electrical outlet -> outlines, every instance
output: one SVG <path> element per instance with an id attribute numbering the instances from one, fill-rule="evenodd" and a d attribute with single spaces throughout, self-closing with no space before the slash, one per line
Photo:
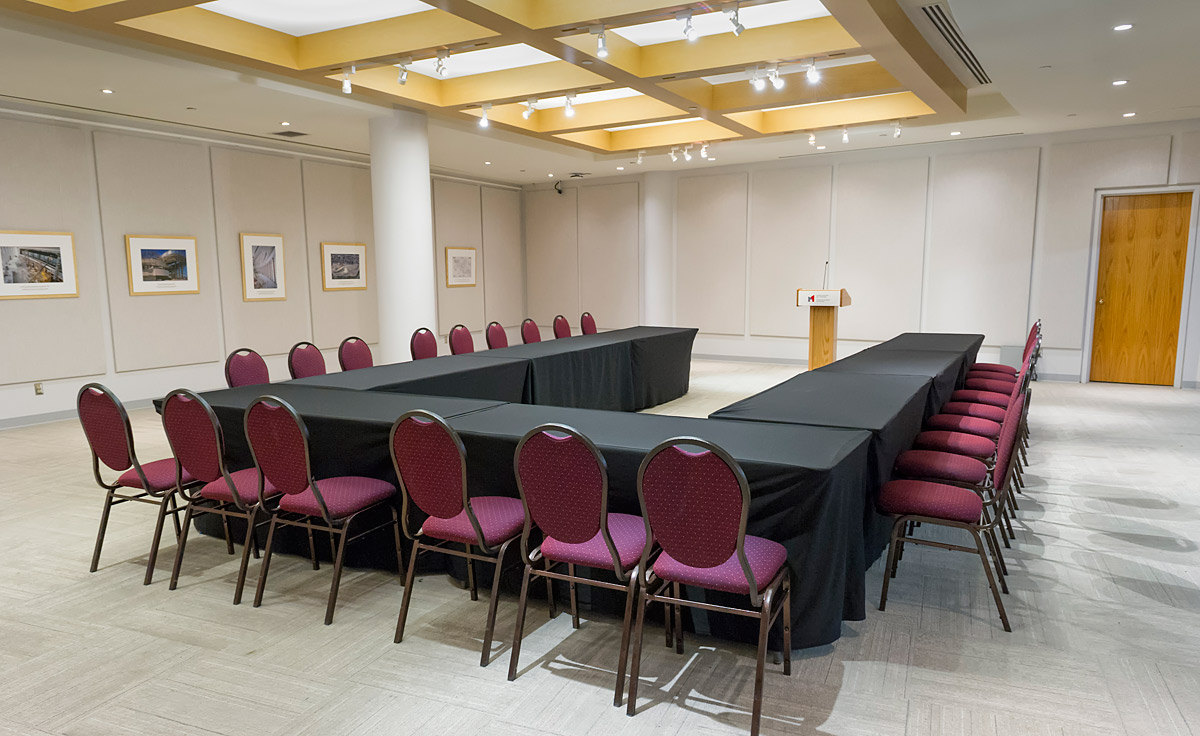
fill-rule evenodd
<path id="1" fill-rule="evenodd" d="M 36 382 L 34 385 L 35 396 L 36 395 L 40 396 L 44 394 L 43 388 L 43 384 L 40 382 Z"/>

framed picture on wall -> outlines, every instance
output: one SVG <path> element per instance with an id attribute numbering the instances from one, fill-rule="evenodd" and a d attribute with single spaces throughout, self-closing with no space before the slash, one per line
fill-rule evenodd
<path id="1" fill-rule="evenodd" d="M 446 284 L 447 288 L 462 287 L 471 287 L 476 286 L 476 248 L 453 248 L 447 247 L 445 251 L 446 255 Z"/>
<path id="2" fill-rule="evenodd" d="M 283 236 L 275 234 L 240 233 L 244 301 L 269 301 L 286 299 L 286 287 L 283 242 Z"/>
<path id="3" fill-rule="evenodd" d="M 126 235 L 130 295 L 194 294 L 199 293 L 196 238 L 184 236 L 156 236 Z"/>
<path id="4" fill-rule="evenodd" d="M 333 243 L 322 242 L 321 247 L 323 290 L 363 290 L 367 288 L 366 248 L 365 244 Z"/>
<path id="5" fill-rule="evenodd" d="M 73 239 L 72 233 L 0 231 L 0 299 L 78 297 L 78 288 Z"/>

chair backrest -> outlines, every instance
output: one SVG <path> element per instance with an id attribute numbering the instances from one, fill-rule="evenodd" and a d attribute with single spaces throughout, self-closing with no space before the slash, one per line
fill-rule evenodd
<path id="1" fill-rule="evenodd" d="M 228 355 L 225 364 L 225 375 L 229 388 L 251 385 L 266 384 L 270 382 L 268 369 L 264 359 L 254 350 L 247 348 L 239 348 Z"/>
<path id="2" fill-rule="evenodd" d="M 339 347 L 338 356 L 340 367 L 344 371 L 373 367 L 373 357 L 368 344 L 363 340 L 355 336 L 351 336 L 342 341 Z"/>
<path id="3" fill-rule="evenodd" d="M 485 332 L 486 342 L 489 349 L 496 349 L 508 347 L 508 339 L 505 329 L 497 322 L 494 321 L 488 324 Z"/>
<path id="4" fill-rule="evenodd" d="M 81 388 L 77 395 L 77 412 L 87 440 L 94 457 L 114 471 L 124 472 L 136 463 L 133 445 L 133 437 L 127 414 L 122 404 L 109 389 L 98 383 L 89 383 Z"/>
<path id="5" fill-rule="evenodd" d="M 1027 341 L 1023 353 L 1023 360 L 1027 359 L 1032 355 L 1040 337 L 1039 330 L 1039 324 L 1035 323 L 1031 328 L 1027 338 Z"/>
<path id="6" fill-rule="evenodd" d="M 540 331 L 534 320 L 528 318 L 523 321 L 521 328 L 521 332 L 522 340 L 524 344 L 536 343 L 541 341 Z"/>
<path id="7" fill-rule="evenodd" d="M 412 536 L 407 527 L 408 505 L 410 500 L 425 514 L 445 519 L 453 517 L 466 510 L 479 542 L 483 546 L 482 531 L 467 501 L 466 452 L 460 436 L 439 416 L 423 410 L 414 410 L 402 414 L 391 427 L 389 446 L 395 471 L 400 483 L 402 502 L 402 527 L 408 536 Z"/>
<path id="8" fill-rule="evenodd" d="M 588 312 L 583 312 L 580 319 L 581 329 L 582 334 L 588 335 L 597 333 L 597 326 L 594 317 Z"/>
<path id="9" fill-rule="evenodd" d="M 608 487 L 605 461 L 593 444 L 575 429 L 560 424 L 546 424 L 534 428 L 524 435 L 517 447 L 514 459 L 514 468 L 521 497 L 526 509 L 526 517 L 546 535 L 562 542 L 578 544 L 591 540 L 601 529 L 606 516 Z"/>
<path id="10" fill-rule="evenodd" d="M 181 467 L 198 480 L 207 483 L 218 480 L 225 475 L 223 456 L 224 451 L 223 434 L 218 420 L 210 406 L 203 398 L 186 389 L 177 389 L 168 394 L 164 399 L 161 410 L 163 427 L 174 456 Z"/>
<path id="11" fill-rule="evenodd" d="M 432 358 L 437 357 L 438 349 L 436 336 L 427 328 L 422 327 L 415 331 L 410 339 L 410 353 L 413 360 Z"/>
<path id="12" fill-rule="evenodd" d="M 569 322 L 564 316 L 560 314 L 555 317 L 553 321 L 553 331 L 555 338 L 565 338 L 571 336 L 571 328 Z"/>
<path id="13" fill-rule="evenodd" d="M 998 443 L 996 462 L 993 471 L 993 484 L 1002 493 L 1007 491 L 1013 463 L 1015 459 L 1014 454 L 1021 424 L 1026 394 L 1022 391 L 1010 404 L 1004 418 Z"/>
<path id="14" fill-rule="evenodd" d="M 451 353 L 455 355 L 474 352 L 473 339 L 470 330 L 460 323 L 451 329 L 449 336 L 449 342 Z"/>
<path id="15" fill-rule="evenodd" d="M 262 476 L 279 491 L 291 495 L 302 493 L 312 484 L 308 443 L 308 433 L 303 421 L 292 407 L 280 398 L 272 396 L 261 396 L 249 405 L 244 415 L 244 430 L 254 461 Z M 325 502 L 315 492 L 322 508 Z"/>
<path id="16" fill-rule="evenodd" d="M 326 367 L 324 358 L 319 349 L 314 344 L 302 341 L 293 346 L 289 352 L 288 361 L 289 371 L 293 379 L 303 378 L 326 374 Z"/>

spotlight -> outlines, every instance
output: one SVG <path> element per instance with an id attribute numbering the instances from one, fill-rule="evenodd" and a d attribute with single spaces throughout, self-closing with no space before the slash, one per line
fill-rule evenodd
<path id="1" fill-rule="evenodd" d="M 639 150 L 637 153 L 637 157 L 636 162 L 638 165 L 642 165 L 645 152 L 644 150 Z"/>
<path id="2" fill-rule="evenodd" d="M 951 131 L 949 136 L 956 137 L 961 135 L 961 131 Z"/>
<path id="3" fill-rule="evenodd" d="M 816 136 L 814 132 L 810 132 L 808 138 L 808 142 L 810 146 L 816 146 Z"/>
<path id="4" fill-rule="evenodd" d="M 437 52 L 437 60 L 435 66 L 435 73 L 439 76 L 444 78 L 448 75 L 447 62 L 451 52 L 447 49 L 442 49 Z"/>
<path id="5" fill-rule="evenodd" d="M 850 139 L 849 132 L 847 127 L 843 127 L 842 132 L 842 143 L 849 143 Z"/>
<path id="6" fill-rule="evenodd" d="M 569 94 L 565 96 L 564 115 L 569 118 L 573 118 L 575 115 L 575 111 L 573 105 L 574 94 Z"/>
<path id="7" fill-rule="evenodd" d="M 693 24 L 691 11 L 684 11 L 676 14 L 676 20 L 684 22 L 683 31 L 684 38 L 688 41 L 695 41 L 698 36 Z"/>
<path id="8" fill-rule="evenodd" d="M 484 128 L 489 127 L 490 123 L 488 117 L 488 111 L 491 107 L 491 103 L 485 103 L 481 106 L 482 110 L 482 114 L 479 120 L 479 127 Z"/>
<path id="9" fill-rule="evenodd" d="M 725 6 L 724 11 L 729 15 L 729 19 L 733 27 L 733 32 L 735 36 L 739 36 L 746 29 L 740 22 L 740 5 L 738 1 Z"/>
<path id="10" fill-rule="evenodd" d="M 902 125 L 900 120 L 897 120 L 894 125 L 893 138 L 898 139 L 902 136 Z"/>
<path id="11" fill-rule="evenodd" d="M 707 143 L 702 143 L 700 150 L 700 155 L 702 159 L 708 159 L 708 147 Z"/>
<path id="12" fill-rule="evenodd" d="M 529 120 L 535 112 L 535 108 L 534 106 L 537 101 L 537 98 L 531 98 L 527 101 L 525 110 L 522 112 L 522 116 L 525 120 Z"/>
<path id="13" fill-rule="evenodd" d="M 1128 84 L 1128 80 L 1116 80 L 1112 82 L 1113 87 L 1114 86 L 1123 86 L 1127 84 Z"/>
<path id="14" fill-rule="evenodd" d="M 783 89 L 785 85 L 785 81 L 779 74 L 778 69 L 773 69 L 768 71 L 768 79 L 773 88 L 777 90 Z"/>
<path id="15" fill-rule="evenodd" d="M 596 56 L 602 59 L 608 57 L 609 53 L 606 40 L 606 34 L 602 25 L 596 28 L 593 32 L 597 35 L 597 49 Z"/>
<path id="16" fill-rule="evenodd" d="M 103 89 L 100 91 L 104 94 L 113 94 L 113 90 L 109 89 L 105 88 L 107 89 Z"/>
<path id="17" fill-rule="evenodd" d="M 750 82 L 753 88 L 757 91 L 763 91 L 766 87 L 767 81 L 762 77 L 761 72 L 758 68 L 754 68 L 751 74 Z"/>
<path id="18" fill-rule="evenodd" d="M 1128 118 L 1130 118 L 1136 116 L 1136 112 L 1125 112 L 1127 113 L 1123 113 L 1123 117 Z"/>
<path id="19" fill-rule="evenodd" d="M 1133 28 L 1133 24 L 1126 23 L 1124 24 L 1120 24 L 1113 27 L 1113 31 L 1125 31 L 1129 30 Z"/>
<path id="20" fill-rule="evenodd" d="M 685 162 L 690 162 L 694 158 L 690 152 L 691 147 L 690 143 L 689 145 L 685 146 L 683 150 L 683 154 Z"/>
<path id="21" fill-rule="evenodd" d="M 821 78 L 821 74 L 816 64 L 815 59 L 810 59 L 808 69 L 806 73 L 806 79 L 811 84 L 815 84 L 819 82 Z"/>
<path id="22" fill-rule="evenodd" d="M 673 162 L 677 162 L 678 158 L 677 153 L 679 147 L 673 147 L 669 153 L 670 160 Z"/>
<path id="23" fill-rule="evenodd" d="M 396 65 L 398 69 L 398 77 L 397 81 L 399 85 L 406 85 L 408 78 L 408 66 L 411 62 L 411 58 L 403 58 Z"/>
<path id="24" fill-rule="evenodd" d="M 280 124 L 280 125 L 285 127 L 290 126 L 290 122 L 286 121 L 282 121 Z"/>
<path id="25" fill-rule="evenodd" d="M 343 74 L 342 89 L 343 94 L 351 94 L 353 90 L 349 72 L 344 72 Z"/>

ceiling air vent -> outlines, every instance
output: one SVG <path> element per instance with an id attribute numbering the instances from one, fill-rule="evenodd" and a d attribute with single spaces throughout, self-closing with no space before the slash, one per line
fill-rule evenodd
<path id="1" fill-rule="evenodd" d="M 963 38 L 959 29 L 945 5 L 940 2 L 922 6 L 922 11 L 974 77 L 981 84 L 990 84 L 992 80 L 982 66 Z"/>
<path id="2" fill-rule="evenodd" d="M 273 133 L 274 135 L 286 138 L 295 138 L 305 136 L 309 134 L 297 131 L 287 130 L 289 131 L 281 131 Z"/>

